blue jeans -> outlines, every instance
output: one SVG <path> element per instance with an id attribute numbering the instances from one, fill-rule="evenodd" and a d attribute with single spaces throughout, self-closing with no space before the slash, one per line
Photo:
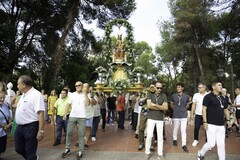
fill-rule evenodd
<path id="1" fill-rule="evenodd" d="M 71 139 L 75 128 L 78 124 L 78 133 L 79 143 L 79 147 L 80 151 L 84 152 L 84 144 L 85 144 L 84 140 L 86 125 L 86 118 L 81 118 L 69 117 L 69 119 L 67 127 L 66 144 L 66 148 L 69 149 L 71 144 Z"/>
<path id="2" fill-rule="evenodd" d="M 114 124 L 115 114 L 115 110 L 108 110 L 108 120 L 107 124 L 111 123 L 110 122 L 110 117 L 112 120 L 113 125 Z"/>
<path id="3" fill-rule="evenodd" d="M 57 115 L 56 119 L 57 127 L 56 133 L 57 137 L 56 136 L 56 141 L 61 142 L 62 135 L 62 131 L 63 129 L 65 136 L 66 134 L 67 126 L 69 117 L 67 115 L 67 119 L 65 120 L 63 120 L 63 118 L 64 117 Z"/>
<path id="4" fill-rule="evenodd" d="M 98 115 L 97 117 L 93 117 L 93 122 L 91 132 L 91 137 L 96 137 L 96 133 L 98 129 L 98 125 L 100 121 L 100 117 Z"/>
<path id="5" fill-rule="evenodd" d="M 197 115 L 196 113 L 195 117 L 194 132 L 194 140 L 197 140 L 198 142 L 199 134 L 199 130 L 202 124 L 203 120 L 202 115 Z"/>
<path id="6" fill-rule="evenodd" d="M 18 154 L 22 155 L 25 159 L 26 160 L 36 160 L 37 158 L 36 154 L 38 142 L 37 139 L 37 135 L 39 127 L 39 123 L 38 122 L 39 121 L 24 125 L 18 125 L 16 129 L 14 137 L 15 145 L 15 150 Z"/>

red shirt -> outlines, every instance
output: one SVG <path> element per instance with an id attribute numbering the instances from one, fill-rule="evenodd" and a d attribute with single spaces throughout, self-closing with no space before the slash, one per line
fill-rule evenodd
<path id="1" fill-rule="evenodd" d="M 120 95 L 117 100 L 117 111 L 123 111 L 125 107 L 125 97 Z"/>

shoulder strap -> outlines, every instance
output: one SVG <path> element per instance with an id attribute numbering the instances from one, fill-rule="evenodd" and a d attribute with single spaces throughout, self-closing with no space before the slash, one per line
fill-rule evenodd
<path id="1" fill-rule="evenodd" d="M 9 122 L 6 117 L 4 113 L 0 110 L 0 111 L 3 115 L 7 123 L 8 125 L 9 123 Z"/>

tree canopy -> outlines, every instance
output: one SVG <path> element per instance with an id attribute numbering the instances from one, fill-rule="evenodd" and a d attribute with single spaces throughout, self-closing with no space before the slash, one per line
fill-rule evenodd
<path id="1" fill-rule="evenodd" d="M 191 92 L 196 92 L 197 83 L 201 82 L 209 84 L 212 81 L 217 78 L 216 72 L 219 67 L 223 68 L 225 72 L 227 72 L 231 74 L 229 69 L 231 64 L 233 67 L 234 73 L 239 73 L 239 68 L 236 59 L 239 55 L 239 9 L 240 5 L 239 1 L 229 1 L 225 0 L 219 1 L 211 0 L 213 1 L 183 0 L 169 0 L 169 4 L 172 15 L 172 18 L 166 21 L 159 22 L 159 27 L 162 40 L 156 48 L 156 52 L 160 55 L 160 60 L 159 58 L 160 65 L 171 65 L 172 73 L 175 73 L 171 83 L 181 80 L 190 86 L 189 88 L 195 88 L 195 91 L 188 91 Z M 239 80 L 239 74 L 237 74 L 235 78 L 234 84 L 238 84 L 237 80 Z M 223 78 L 221 79 L 226 82 L 225 84 L 229 89 L 229 82 Z M 178 70 L 177 67 L 181 67 Z"/>
<path id="2" fill-rule="evenodd" d="M 106 23 L 111 19 L 120 18 L 128 19 L 131 14 L 135 9 L 135 1 L 129 0 L 114 0 L 108 1 L 90 0 L 67 0 L 42 0 L 38 1 L 16 0 L 4 0 L 0 2 L 0 57 L 1 61 L 0 68 L 0 74 L 3 80 L 7 82 L 13 80 L 12 75 L 25 66 L 26 69 L 25 74 L 35 74 L 36 70 L 40 68 L 43 72 L 42 74 L 44 84 L 51 84 L 50 87 L 54 87 L 57 82 L 64 64 L 63 60 L 69 60 L 70 53 L 76 53 L 81 55 L 80 59 L 86 57 L 86 52 L 89 46 L 98 48 L 97 43 L 92 31 L 86 29 L 85 25 L 93 22 L 97 24 L 97 27 L 104 28 Z"/>

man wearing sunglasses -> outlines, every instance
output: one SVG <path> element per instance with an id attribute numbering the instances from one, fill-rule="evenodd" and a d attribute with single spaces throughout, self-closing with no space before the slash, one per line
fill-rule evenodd
<path id="1" fill-rule="evenodd" d="M 189 106 L 189 97 L 187 94 L 183 93 L 184 86 L 183 83 L 177 83 L 176 88 L 177 93 L 174 93 L 171 98 L 171 107 L 173 110 L 173 122 L 174 126 L 173 133 L 173 145 L 176 146 L 178 145 L 177 140 L 177 136 L 180 124 L 181 124 L 181 129 L 182 143 L 182 147 L 183 151 L 187 153 L 189 152 L 186 146 L 186 142 L 187 136 L 186 132 L 187 124 L 187 110 Z"/>
<path id="2" fill-rule="evenodd" d="M 147 155 L 147 159 L 151 158 L 150 157 L 150 148 L 153 135 L 153 133 L 155 125 L 156 125 L 157 130 L 158 148 L 158 159 L 160 160 L 164 160 L 163 153 L 163 135 L 164 115 L 164 110 L 165 112 L 168 108 L 167 98 L 165 94 L 160 92 L 162 91 L 162 83 L 158 82 L 156 82 L 154 88 L 155 88 L 155 92 L 148 92 L 147 95 L 147 106 L 149 110 L 148 114 L 147 127 L 147 134 L 146 143 L 145 152 Z"/>
<path id="3" fill-rule="evenodd" d="M 76 90 L 71 96 L 66 108 L 64 118 L 65 119 L 69 112 L 70 107 L 71 107 L 71 111 L 69 117 L 67 129 L 66 141 L 66 145 L 65 150 L 62 155 L 62 158 L 66 158 L 70 153 L 70 151 L 71 139 L 75 128 L 77 124 L 78 126 L 78 131 L 79 145 L 79 149 L 80 149 L 77 155 L 77 160 L 81 159 L 83 154 L 84 148 L 84 140 L 86 125 L 86 117 L 87 119 L 86 109 L 90 104 L 90 100 L 88 96 L 88 89 L 86 84 L 84 88 L 82 82 L 78 81 L 75 84 Z"/>

